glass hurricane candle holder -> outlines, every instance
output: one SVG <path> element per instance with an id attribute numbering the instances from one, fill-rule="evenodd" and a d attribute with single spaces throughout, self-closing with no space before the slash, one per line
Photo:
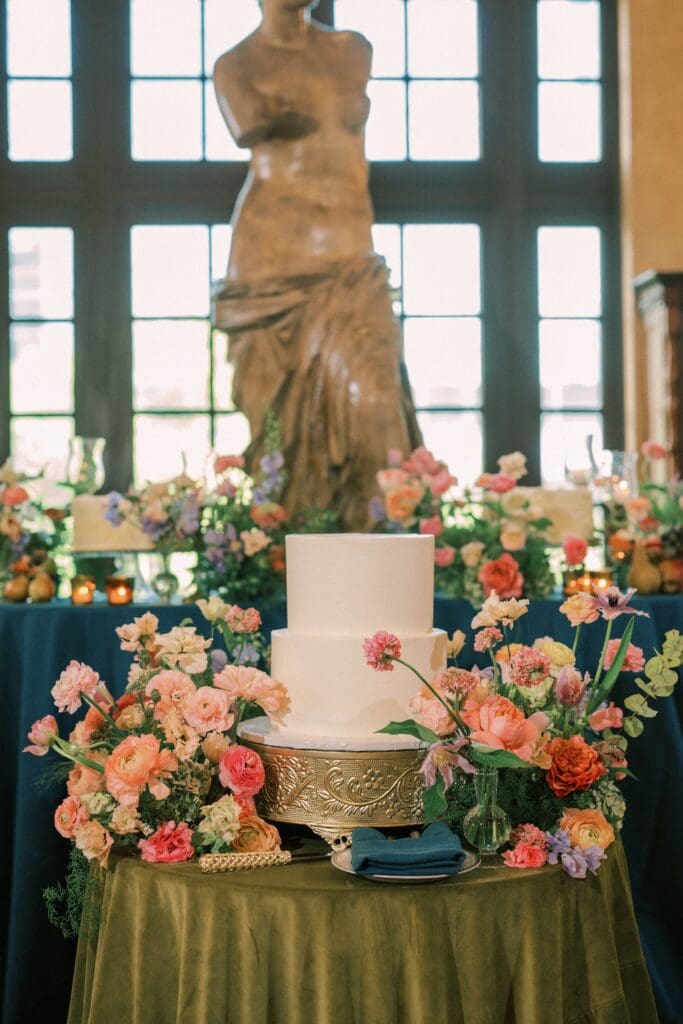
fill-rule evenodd
<path id="1" fill-rule="evenodd" d="M 69 451 L 66 470 L 66 479 L 72 486 L 77 495 L 86 494 L 94 494 L 103 486 L 105 479 L 105 473 L 103 455 L 106 443 L 105 438 L 98 438 L 75 436 L 69 440 Z"/>
<path id="2" fill-rule="evenodd" d="M 120 576 L 111 576 L 106 579 L 105 589 L 107 600 L 110 605 L 125 605 L 130 604 L 133 600 L 133 596 L 134 582 L 133 578 Z"/>
<path id="3" fill-rule="evenodd" d="M 88 605 L 92 604 L 96 587 L 93 576 L 83 575 L 76 575 L 71 582 L 71 602 L 75 605 Z"/>

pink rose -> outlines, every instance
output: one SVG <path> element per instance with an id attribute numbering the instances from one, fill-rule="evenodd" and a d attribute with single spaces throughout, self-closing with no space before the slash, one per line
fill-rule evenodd
<path id="1" fill-rule="evenodd" d="M 457 479 L 451 475 L 447 468 L 445 467 L 438 472 L 430 476 L 426 482 L 430 491 L 433 496 L 438 497 L 445 493 L 449 488 L 457 483 Z"/>
<path id="2" fill-rule="evenodd" d="M 75 829 L 86 822 L 90 818 L 87 809 L 82 805 L 77 797 L 73 796 L 67 796 L 57 808 L 55 812 L 54 819 L 55 828 L 61 836 L 67 839 L 72 839 L 73 835 Z"/>
<path id="3" fill-rule="evenodd" d="M 232 790 L 236 795 L 253 796 L 263 787 L 265 779 L 265 772 L 262 760 L 255 751 L 240 745 L 236 745 L 228 750 L 221 759 L 219 766 L 219 777 L 221 785 Z"/>
<path id="4" fill-rule="evenodd" d="M 515 478 L 505 473 L 499 473 L 495 474 L 484 474 L 485 481 L 482 485 L 486 489 L 498 494 L 503 494 L 508 492 L 517 486 L 517 482 Z"/>
<path id="5" fill-rule="evenodd" d="M 577 566 L 583 564 L 587 553 L 588 547 L 587 541 L 583 537 L 573 534 L 568 534 L 563 541 L 563 549 L 566 561 L 568 566 Z"/>
<path id="6" fill-rule="evenodd" d="M 201 736 L 205 735 L 209 732 L 224 732 L 228 730 L 234 721 L 234 715 L 230 712 L 228 696 L 223 690 L 208 686 L 201 686 L 186 701 L 183 708 L 183 713 L 186 720 Z"/>
<path id="7" fill-rule="evenodd" d="M 522 760 L 528 762 L 532 759 L 542 733 L 549 723 L 548 716 L 541 712 L 536 712 L 527 719 L 521 710 L 505 697 L 493 695 L 487 697 L 481 702 L 472 699 L 467 701 L 461 715 L 467 725 L 471 728 L 470 741 L 483 746 L 510 751 Z"/>
<path id="8" fill-rule="evenodd" d="M 409 708 L 418 722 L 426 728 L 430 729 L 439 736 L 445 736 L 451 734 L 456 729 L 456 723 L 441 702 L 435 698 L 427 688 L 423 688 L 409 700 Z"/>
<path id="9" fill-rule="evenodd" d="M 490 596 L 494 590 L 500 599 L 521 598 L 524 580 L 519 568 L 519 564 L 507 551 L 497 559 L 488 562 L 481 566 L 477 574 L 477 579 L 482 583 L 486 597 Z"/>
<path id="10" fill-rule="evenodd" d="M 107 867 L 110 851 L 113 844 L 113 838 L 108 830 L 94 820 L 89 820 L 75 828 L 73 838 L 77 847 L 88 860 L 96 859 L 103 868 Z"/>
<path id="11" fill-rule="evenodd" d="M 444 568 L 452 565 L 455 557 L 455 549 L 448 545 L 435 548 L 435 554 L 434 558 L 435 564 L 439 567 Z"/>
<path id="12" fill-rule="evenodd" d="M 590 715 L 588 720 L 591 728 L 597 732 L 607 729 L 621 728 L 623 724 L 623 710 L 610 701 L 608 705 L 598 709 Z"/>
<path id="13" fill-rule="evenodd" d="M 167 669 L 159 672 L 148 681 L 145 690 L 146 697 L 150 697 L 156 690 L 160 696 L 154 707 L 154 718 L 158 721 L 165 717 L 171 710 L 178 709 L 182 711 L 190 698 L 196 694 L 197 689 L 189 675 L 178 670 Z"/>
<path id="14" fill-rule="evenodd" d="M 419 528 L 420 534 L 427 535 L 432 535 L 435 537 L 439 537 L 443 530 L 443 525 L 439 516 L 436 515 L 428 519 L 421 520 Z"/>
<path id="15" fill-rule="evenodd" d="M 42 756 L 46 754 L 59 734 L 58 725 L 56 719 L 51 715 L 47 715 L 33 723 L 32 727 L 27 735 L 31 743 L 23 749 L 23 752 L 28 752 L 38 756 Z"/>
<path id="16" fill-rule="evenodd" d="M 645 441 L 641 446 L 641 453 L 643 456 L 652 460 L 660 460 L 666 458 L 667 454 L 667 449 L 662 445 L 651 439 Z"/>
<path id="17" fill-rule="evenodd" d="M 182 822 L 177 825 L 174 821 L 167 821 L 158 827 L 156 831 L 146 839 L 141 839 L 138 843 L 142 860 L 157 863 L 175 863 L 190 860 L 194 854 L 194 849 L 192 845 L 192 831 L 187 823 Z"/>
<path id="18" fill-rule="evenodd" d="M 547 861 L 547 853 L 537 845 L 527 842 L 520 842 L 511 850 L 507 851 L 502 854 L 502 858 L 506 866 L 513 868 L 535 868 L 542 867 Z"/>
<path id="19" fill-rule="evenodd" d="M 633 644 L 629 644 L 627 649 L 625 658 L 621 670 L 635 673 L 643 671 L 645 664 L 644 652 L 641 648 Z M 604 661 L 604 668 L 609 669 L 613 662 L 620 644 L 620 639 L 617 638 L 609 641 Z"/>
<path id="20" fill-rule="evenodd" d="M 100 685 L 100 677 L 92 668 L 73 659 L 61 674 L 51 691 L 55 704 L 60 711 L 65 711 L 72 715 L 81 705 L 81 693 L 85 693 L 93 699 Z"/>
<path id="21" fill-rule="evenodd" d="M 226 472 L 229 468 L 242 468 L 245 464 L 244 456 L 240 455 L 228 455 L 224 456 L 217 456 L 214 462 L 214 470 L 216 474 L 221 475 Z"/>
<path id="22" fill-rule="evenodd" d="M 108 792 L 124 806 L 136 807 L 143 789 L 148 788 L 157 801 L 170 796 L 170 790 L 163 780 L 178 768 L 178 759 L 172 751 L 160 748 L 159 740 L 150 733 L 140 736 L 129 736 L 115 747 L 105 764 L 105 781 Z"/>

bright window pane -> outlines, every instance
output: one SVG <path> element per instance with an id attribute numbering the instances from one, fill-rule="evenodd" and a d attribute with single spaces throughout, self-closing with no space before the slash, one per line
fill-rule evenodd
<path id="1" fill-rule="evenodd" d="M 134 81 L 132 85 L 132 157 L 136 160 L 199 160 L 202 156 L 202 110 L 201 83 L 197 81 Z"/>
<path id="2" fill-rule="evenodd" d="M 543 227 L 538 230 L 539 282 L 539 312 L 542 317 L 599 317 L 601 312 L 600 230 L 596 227 Z"/>
<path id="3" fill-rule="evenodd" d="M 134 317 L 183 316 L 209 316 L 209 259 L 208 228 L 198 225 L 186 226 L 137 226 L 132 229 L 132 309 Z"/>
<path id="4" fill-rule="evenodd" d="M 543 413 L 541 417 L 541 475 L 544 483 L 558 483 L 564 481 L 566 467 L 581 465 L 586 461 L 586 447 L 588 435 L 592 434 L 595 439 L 593 450 L 601 450 L 603 446 L 602 416 L 595 413 L 564 414 L 560 413 Z"/>
<path id="5" fill-rule="evenodd" d="M 131 0 L 131 73 L 135 76 L 198 76 L 201 72 L 201 14 L 199 0 Z"/>
<path id="6" fill-rule="evenodd" d="M 601 69 L 600 50 L 600 4 L 595 0 L 540 0 L 537 7 L 538 17 L 538 73 L 541 78 L 567 79 L 578 78 L 599 78 Z"/>
<path id="7" fill-rule="evenodd" d="M 599 322 L 591 320 L 542 320 L 540 326 L 540 363 L 541 405 L 546 408 L 580 407 L 595 408 L 601 406 L 601 328 Z"/>
<path id="8" fill-rule="evenodd" d="M 70 10 L 70 0 L 7 0 L 7 68 L 9 76 L 22 76 L 61 77 L 71 75 Z"/>
<path id="9" fill-rule="evenodd" d="M 73 325 L 68 323 L 18 324 L 10 326 L 10 356 L 11 412 L 16 413 L 69 412 L 73 411 L 73 372 L 74 338 Z"/>
<path id="10" fill-rule="evenodd" d="M 248 422 L 245 416 L 239 412 L 228 415 L 220 415 L 215 418 L 215 448 L 217 452 L 225 454 L 243 453 L 250 441 L 250 434 Z"/>
<path id="11" fill-rule="evenodd" d="M 211 75 L 216 59 L 225 52 L 231 49 L 240 41 L 257 27 L 260 21 L 260 12 L 257 0 L 204 0 L 204 69 L 206 74 Z"/>
<path id="12" fill-rule="evenodd" d="M 73 231 L 69 228 L 30 228 L 16 227 L 9 230 L 10 280 L 10 316 L 14 319 L 65 319 L 73 316 Z"/>
<path id="13" fill-rule="evenodd" d="M 12 80 L 8 82 L 9 156 L 12 161 L 71 161 L 73 154 L 72 127 L 72 89 L 70 81 L 32 81 Z"/>
<path id="14" fill-rule="evenodd" d="M 374 77 L 403 77 L 405 65 L 404 6 L 402 0 L 335 0 L 334 10 L 335 26 L 339 29 L 350 29 L 361 33 L 369 40 L 373 48 L 372 73 Z"/>
<path id="15" fill-rule="evenodd" d="M 11 447 L 13 461 L 18 471 L 35 474 L 45 471 L 47 477 L 64 479 L 69 440 L 73 434 L 73 420 L 69 417 L 44 417 L 40 418 L 20 417 L 11 419 Z"/>
<path id="16" fill-rule="evenodd" d="M 203 473 L 210 447 L 210 421 L 208 415 L 151 415 L 142 414 L 134 417 L 134 470 L 136 482 L 165 480 L 181 472 L 184 454 L 186 459 L 188 475 L 199 478 Z"/>
<path id="17" fill-rule="evenodd" d="M 480 156 L 479 106 L 479 88 L 476 82 L 415 81 L 408 85 L 410 138 L 410 158 L 420 160 L 477 160 Z"/>
<path id="18" fill-rule="evenodd" d="M 366 131 L 366 153 L 368 160 L 405 160 L 407 155 L 406 140 L 405 84 L 401 82 L 371 81 L 368 86 L 368 93 L 371 104 L 370 114 Z"/>
<path id="19" fill-rule="evenodd" d="M 227 358 L 228 348 L 228 339 L 226 334 L 218 331 L 213 331 L 214 355 L 214 406 L 218 409 L 229 410 L 233 409 L 233 403 L 231 398 L 233 374 L 233 369 Z"/>
<path id="20" fill-rule="evenodd" d="M 404 354 L 416 406 L 476 406 L 481 404 L 481 322 L 474 318 L 430 318 L 407 318 L 404 322 Z"/>
<path id="21" fill-rule="evenodd" d="M 213 225 L 210 230 L 211 260 L 211 280 L 216 281 L 222 279 L 226 274 L 232 235 L 232 227 L 229 225 Z"/>
<path id="22" fill-rule="evenodd" d="M 407 225 L 404 229 L 404 274 L 403 297 L 405 311 L 409 314 L 444 314 L 477 315 L 480 310 L 480 234 L 478 225 L 461 224 L 457 225 Z"/>
<path id="23" fill-rule="evenodd" d="M 376 252 L 384 257 L 390 272 L 390 287 L 395 288 L 401 288 L 401 244 L 400 229 L 399 225 L 375 224 L 372 229 L 373 244 Z"/>
<path id="24" fill-rule="evenodd" d="M 209 328 L 205 321 L 173 321 L 156 320 L 133 322 L 133 383 L 134 405 L 135 409 L 186 409 L 207 408 L 209 404 L 210 355 L 209 350 Z"/>
<path id="25" fill-rule="evenodd" d="M 408 72 L 413 77 L 475 77 L 478 72 L 477 5 L 476 0 L 449 0 L 408 0 L 409 65 Z M 374 0 L 360 0 L 370 6 L 374 6 Z"/>
<path id="26" fill-rule="evenodd" d="M 245 161 L 249 159 L 250 150 L 238 147 L 234 141 L 219 109 L 212 80 L 204 83 L 205 95 L 205 156 L 207 160 L 222 160 Z"/>
<path id="27" fill-rule="evenodd" d="M 423 434 L 425 445 L 434 453 L 436 457 L 445 461 L 460 483 L 470 483 L 482 472 L 483 460 L 483 435 L 481 414 L 477 412 L 419 412 L 418 421 Z"/>
<path id="28" fill-rule="evenodd" d="M 601 86 L 595 83 L 577 82 L 542 82 L 539 87 L 539 159 L 548 162 L 596 162 L 602 158 L 601 101 Z"/>

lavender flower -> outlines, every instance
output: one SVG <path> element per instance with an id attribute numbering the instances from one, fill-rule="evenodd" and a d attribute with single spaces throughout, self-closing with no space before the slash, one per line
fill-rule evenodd
<path id="1" fill-rule="evenodd" d="M 244 644 L 240 649 L 236 657 L 237 664 L 242 665 L 257 665 L 260 659 L 259 651 L 253 646 L 249 644 Z"/>
<path id="2" fill-rule="evenodd" d="M 200 523 L 200 514 L 199 507 L 194 503 L 189 503 L 186 507 L 182 509 L 179 520 L 179 529 L 182 535 L 188 537 L 193 535 L 198 531 Z"/>
<path id="3" fill-rule="evenodd" d="M 214 674 L 219 673 L 228 664 L 228 657 L 225 651 L 220 649 L 216 649 L 211 652 L 210 659 L 211 669 Z"/>
<path id="4" fill-rule="evenodd" d="M 595 874 L 600 864 L 605 858 L 605 851 L 595 844 L 584 849 L 577 845 L 572 845 L 569 833 L 564 829 L 558 829 L 556 833 L 546 833 L 549 848 L 548 863 L 553 864 L 560 863 L 565 871 L 573 878 L 584 879 L 588 870 Z"/>
<path id="5" fill-rule="evenodd" d="M 265 488 L 261 487 L 255 487 L 253 493 L 253 504 L 257 506 L 264 504 L 268 499 L 268 495 Z"/>
<path id="6" fill-rule="evenodd" d="M 385 510 L 384 499 L 380 496 L 375 496 L 370 501 L 368 505 L 368 512 L 370 517 L 373 522 L 379 522 L 383 520 L 385 515 Z"/>
<path id="7" fill-rule="evenodd" d="M 120 526 L 124 519 L 119 507 L 120 503 L 124 498 L 119 492 L 113 491 L 108 495 L 107 504 L 104 515 L 105 520 L 109 522 L 112 526 L 116 527 Z"/>
<path id="8" fill-rule="evenodd" d="M 284 463 L 284 457 L 280 451 L 276 451 L 271 454 L 263 456 L 260 461 L 260 467 L 264 474 L 270 475 L 275 473 L 283 467 Z"/>

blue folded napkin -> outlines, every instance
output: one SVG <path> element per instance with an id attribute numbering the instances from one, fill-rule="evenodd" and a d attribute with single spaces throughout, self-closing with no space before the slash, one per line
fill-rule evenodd
<path id="1" fill-rule="evenodd" d="M 466 858 L 459 839 L 443 821 L 431 823 L 418 838 L 387 839 L 380 831 L 372 828 L 361 828 L 354 830 L 351 849 L 351 860 L 354 871 L 359 875 L 426 876 L 437 874 L 457 874 Z"/>

